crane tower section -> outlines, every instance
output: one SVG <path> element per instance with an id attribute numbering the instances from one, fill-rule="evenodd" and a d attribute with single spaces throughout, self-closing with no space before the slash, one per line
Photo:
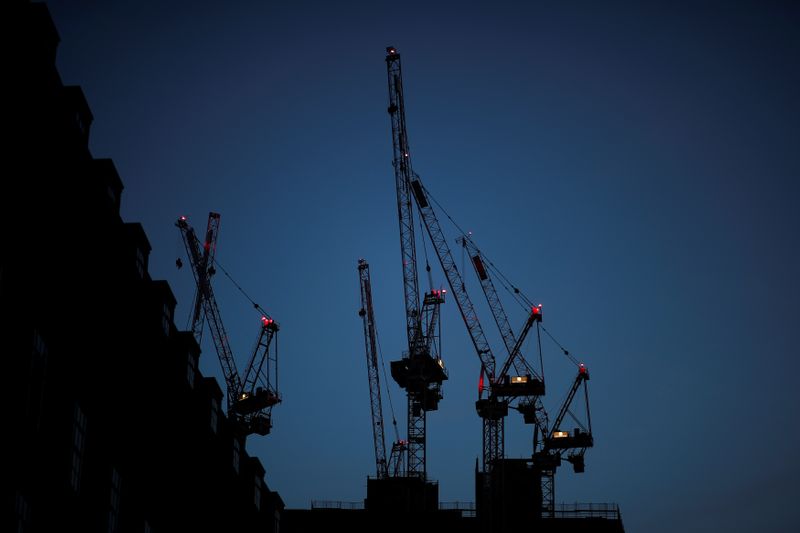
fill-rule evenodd
<path id="1" fill-rule="evenodd" d="M 444 301 L 444 292 L 431 289 L 421 300 L 418 277 L 411 182 L 413 175 L 406 125 L 400 56 L 393 47 L 388 47 L 386 56 L 389 96 L 388 112 L 391 120 L 393 155 L 399 226 L 408 350 L 401 359 L 391 363 L 392 378 L 407 392 L 408 417 L 407 475 L 426 479 L 426 412 L 438 409 L 438 402 L 442 398 L 441 385 L 448 376 L 438 350 L 438 343 L 434 340 L 439 328 L 439 307 Z"/>
<path id="2" fill-rule="evenodd" d="M 361 307 L 359 314 L 363 320 L 369 387 L 374 446 L 376 463 L 376 474 L 379 479 L 388 477 L 388 467 L 386 455 L 385 440 L 380 385 L 377 338 L 372 299 L 372 292 L 369 268 L 368 263 L 363 259 L 359 259 L 358 264 L 361 298 Z"/>

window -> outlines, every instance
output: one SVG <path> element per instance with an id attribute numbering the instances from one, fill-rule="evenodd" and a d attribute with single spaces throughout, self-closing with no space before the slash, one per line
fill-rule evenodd
<path id="1" fill-rule="evenodd" d="M 33 353 L 34 357 L 39 356 L 44 356 L 47 352 L 47 348 L 43 339 L 38 331 L 34 331 L 33 348 Z"/>
<path id="2" fill-rule="evenodd" d="M 80 111 L 76 111 L 75 114 L 75 122 L 77 127 L 82 134 L 86 135 L 86 132 L 84 128 L 84 124 Z"/>
<path id="3" fill-rule="evenodd" d="M 233 444 L 233 467 L 234 471 L 238 474 L 240 470 L 240 459 L 241 445 L 239 440 L 234 437 Z"/>
<path id="4" fill-rule="evenodd" d="M 32 354 L 31 361 L 27 403 L 27 422 L 31 431 L 38 431 L 40 424 L 45 392 L 45 384 L 47 365 L 47 347 L 42 337 L 38 331 L 34 330 L 32 344 Z"/>
<path id="5" fill-rule="evenodd" d="M 187 374 L 186 376 L 187 382 L 190 388 L 193 388 L 196 374 L 197 370 L 197 362 L 194 355 L 190 351 L 187 355 Z"/>
<path id="6" fill-rule="evenodd" d="M 73 445 L 71 467 L 71 476 L 70 480 L 71 486 L 75 493 L 79 493 L 82 470 L 85 454 L 86 434 L 87 418 L 76 401 L 74 409 L 73 422 Z"/>
<path id="7" fill-rule="evenodd" d="M 218 426 L 219 422 L 218 420 L 219 416 L 219 401 L 215 398 L 211 398 L 210 425 L 212 432 L 216 434 L 218 430 Z"/>
<path id="8" fill-rule="evenodd" d="M 260 510 L 261 497 L 262 487 L 262 480 L 258 475 L 255 479 L 254 490 L 254 503 L 257 510 Z"/>
<path id="9" fill-rule="evenodd" d="M 171 328 L 172 318 L 172 314 L 170 308 L 170 306 L 166 303 L 163 304 L 162 323 L 162 327 L 165 335 L 169 336 Z"/>
<path id="10" fill-rule="evenodd" d="M 136 250 L 136 267 L 139 278 L 142 279 L 144 278 L 145 268 L 145 259 L 144 254 L 141 249 L 137 247 Z"/>
<path id="11" fill-rule="evenodd" d="M 107 195 L 111 202 L 113 206 L 117 206 L 117 195 L 115 190 L 111 185 L 107 185 Z"/>
<path id="12" fill-rule="evenodd" d="M 116 533 L 119 528 L 119 510 L 120 504 L 121 478 L 116 468 L 112 468 L 111 486 L 110 495 L 110 503 L 108 521 L 108 533 Z"/>
<path id="13" fill-rule="evenodd" d="M 17 533 L 23 533 L 30 530 L 30 509 L 24 496 L 20 492 L 16 492 L 16 515 L 17 527 L 16 529 Z"/>

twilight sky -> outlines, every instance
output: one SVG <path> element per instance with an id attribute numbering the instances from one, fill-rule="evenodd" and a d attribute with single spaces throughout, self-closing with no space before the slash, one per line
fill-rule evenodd
<path id="1" fill-rule="evenodd" d="M 795 531 L 800 475 L 800 394 L 796 386 L 800 199 L 800 5 L 796 2 L 314 2 L 198 1 L 145 2 L 55 0 L 48 3 L 62 40 L 57 61 L 64 83 L 82 85 L 95 117 L 90 148 L 96 157 L 113 157 L 124 183 L 122 218 L 143 223 L 152 244 L 150 275 L 169 281 L 179 301 L 175 322 L 184 327 L 192 297 L 191 273 L 174 267 L 176 257 L 186 258 L 174 220 L 182 214 L 202 228 L 211 209 L 223 214 L 217 259 L 280 324 L 280 386 L 285 402 L 275 409 L 273 434 L 247 442 L 266 467 L 268 484 L 292 507 L 308 507 L 311 499 L 361 501 L 374 466 L 356 264 L 362 256 L 370 262 L 381 343 L 386 361 L 397 358 L 405 344 L 401 273 L 386 83 L 385 46 L 396 45 L 403 58 L 408 128 L 414 166 L 431 192 L 507 276 L 544 307 L 545 326 L 589 367 L 595 447 L 586 454 L 586 473 L 576 476 L 566 464 L 556 477 L 557 502 L 618 502 L 628 531 Z M 428 473 L 440 482 L 441 501 L 474 501 L 473 469 L 481 441 L 480 421 L 474 411 L 479 365 L 453 300 L 443 307 L 443 354 L 450 373 L 439 411 L 429 415 Z M 214 286 L 236 356 L 243 366 L 258 332 L 258 315 L 223 276 Z M 555 412 L 575 373 L 550 343 L 546 344 L 547 406 Z M 507 422 L 507 454 L 515 458 L 529 453 L 529 430 L 514 416 Z M 218 360 L 209 344 L 200 363 L 204 374 L 220 376 Z M 400 425 L 404 427 L 404 397 L 393 382 L 389 385 Z M 510 308 L 516 329 L 524 318 L 519 308 Z M 494 333 L 490 317 L 481 309 L 484 327 Z M 472 272 L 467 272 L 471 289 L 479 288 Z"/>

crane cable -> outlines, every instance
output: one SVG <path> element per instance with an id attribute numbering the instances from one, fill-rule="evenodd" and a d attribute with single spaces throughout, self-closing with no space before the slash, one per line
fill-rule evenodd
<path id="1" fill-rule="evenodd" d="M 423 245 L 423 249 L 425 260 L 425 266 L 428 279 L 429 286 L 429 290 L 433 291 L 434 287 L 433 286 L 431 268 L 429 262 L 427 250 L 426 231 L 425 233 L 424 228 L 421 211 L 420 213 L 418 209 L 418 221 Z"/>
<path id="2" fill-rule="evenodd" d="M 481 258 L 485 264 L 489 265 L 490 269 L 498 275 L 500 284 L 522 307 L 526 309 L 533 305 L 532 301 L 505 276 L 494 263 L 481 252 Z M 449 214 L 424 185 L 422 185 L 427 197 L 433 202 L 458 230 L 462 234 L 462 238 L 469 239 L 469 234 L 462 229 Z M 542 326 L 542 329 L 547 335 L 560 349 L 565 356 L 578 367 L 581 363 L 573 356 L 569 352 L 562 344 L 558 342 L 550 332 Z"/>
<path id="3" fill-rule="evenodd" d="M 573 356 L 570 353 L 563 345 L 559 343 L 549 331 L 541 325 L 541 328 L 546 334 L 561 350 L 564 355 L 572 362 L 577 366 L 580 366 L 580 362 Z"/>
<path id="4" fill-rule="evenodd" d="M 508 291 L 523 308 L 533 305 L 531 300 L 514 285 L 490 260 L 486 259 L 485 255 L 481 252 L 481 258 L 491 267 L 493 271 L 497 273 L 501 281 L 501 286 Z M 450 215 L 423 184 L 422 186 L 427 196 L 456 228 L 465 239 L 469 239 L 469 233 L 463 230 L 460 226 Z M 462 271 L 464 268 L 462 258 Z"/>
<path id="5" fill-rule="evenodd" d="M 392 422 L 395 438 L 395 442 L 400 441 L 397 423 L 390 390 L 388 386 L 388 376 L 386 371 L 386 367 L 379 338 L 377 331 L 378 329 L 373 315 L 373 325 L 375 333 L 376 342 L 381 363 L 381 367 L 384 377 L 384 388 L 387 394 L 391 415 Z"/>
<path id="6" fill-rule="evenodd" d="M 246 299 L 252 304 L 255 309 L 265 317 L 269 319 L 272 319 L 270 315 L 256 302 L 247 294 L 244 290 L 234 279 L 226 269 L 222 266 L 215 256 L 213 259 L 213 264 L 220 269 Z M 204 244 L 195 234 L 196 241 L 202 245 Z"/>

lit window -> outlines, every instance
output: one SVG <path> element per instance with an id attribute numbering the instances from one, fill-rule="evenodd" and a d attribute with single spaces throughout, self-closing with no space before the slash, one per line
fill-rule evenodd
<path id="1" fill-rule="evenodd" d="M 234 471 L 238 474 L 240 470 L 240 454 L 241 448 L 240 441 L 236 438 L 234 438 L 233 443 L 233 465 Z"/>
<path id="2" fill-rule="evenodd" d="M 186 373 L 187 382 L 190 388 L 193 388 L 196 374 L 197 370 L 197 362 L 193 354 L 189 351 L 187 358 L 187 375 Z"/>
<path id="3" fill-rule="evenodd" d="M 119 521 L 120 494 L 121 490 L 121 478 L 116 468 L 112 468 L 112 472 L 110 496 L 110 503 L 108 519 L 108 533 L 115 533 L 118 531 Z"/>
<path id="4" fill-rule="evenodd" d="M 216 434 L 218 430 L 218 426 L 219 422 L 218 420 L 219 416 L 219 401 L 215 398 L 211 398 L 210 425 L 212 432 Z"/>
<path id="5" fill-rule="evenodd" d="M 73 444 L 70 481 L 72 489 L 79 494 L 82 469 L 85 454 L 87 418 L 76 401 L 74 410 L 73 425 Z"/>

